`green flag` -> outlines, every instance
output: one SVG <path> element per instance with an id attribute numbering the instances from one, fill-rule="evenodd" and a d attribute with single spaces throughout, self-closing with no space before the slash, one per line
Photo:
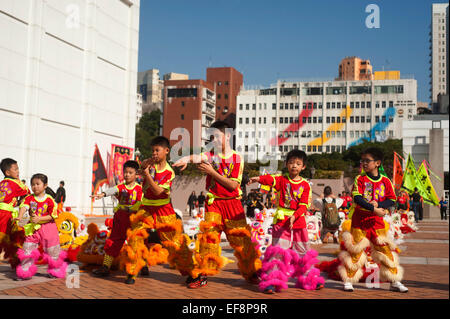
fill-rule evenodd
<path id="1" fill-rule="evenodd" d="M 416 175 L 419 182 L 420 188 L 418 186 L 419 191 L 425 202 L 432 205 L 439 206 L 439 199 L 432 184 L 424 163 L 422 161 L 422 163 L 419 168 Z"/>
<path id="2" fill-rule="evenodd" d="M 412 194 L 414 192 L 414 188 L 418 188 L 416 184 L 417 184 L 416 179 L 416 170 L 411 154 L 409 154 L 408 157 L 405 169 L 404 176 L 403 174 L 402 188 L 403 188 L 408 191 L 409 194 Z"/>
<path id="3" fill-rule="evenodd" d="M 383 165 L 381 164 L 379 168 L 379 174 L 382 176 L 388 177 L 387 174 L 384 169 Z"/>

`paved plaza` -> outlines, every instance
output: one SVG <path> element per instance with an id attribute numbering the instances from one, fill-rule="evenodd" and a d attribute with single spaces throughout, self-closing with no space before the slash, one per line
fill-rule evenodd
<path id="1" fill-rule="evenodd" d="M 325 288 L 319 291 L 306 291 L 294 288 L 294 281 L 288 283 L 292 288 L 274 295 L 267 295 L 259 292 L 257 286 L 246 283 L 239 274 L 236 262 L 227 264 L 220 274 L 209 278 L 207 286 L 199 289 L 187 289 L 184 284 L 185 278 L 181 277 L 178 272 L 165 265 L 154 266 L 150 270 L 150 277 L 138 277 L 134 285 L 123 284 L 126 277 L 123 271 L 114 271 L 109 278 L 94 278 L 89 271 L 81 271 L 79 278 L 79 288 L 68 288 L 65 279 L 50 279 L 45 276 L 46 266 L 40 266 L 38 274 L 28 281 L 17 282 L 13 280 L 14 274 L 5 262 L 0 262 L 0 298 L 6 299 L 29 298 L 114 299 L 265 299 L 403 299 L 449 299 L 449 225 L 447 221 L 433 220 L 424 220 L 419 223 L 419 231 L 405 236 L 404 243 L 400 245 L 401 253 L 401 264 L 405 270 L 405 274 L 403 282 L 409 289 L 408 293 L 404 294 L 389 291 L 389 284 L 381 284 L 380 289 L 370 289 L 361 284 L 356 284 L 354 293 L 344 293 L 340 282 L 326 278 Z M 313 246 L 319 253 L 319 260 L 330 260 L 334 258 L 339 246 L 335 244 L 322 244 Z M 232 250 L 227 243 L 222 243 L 224 255 L 229 258 L 233 258 Z M 102 219 L 97 219 L 93 221 L 100 223 Z"/>

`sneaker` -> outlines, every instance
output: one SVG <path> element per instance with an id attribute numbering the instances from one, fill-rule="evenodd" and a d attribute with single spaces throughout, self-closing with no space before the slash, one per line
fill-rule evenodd
<path id="1" fill-rule="evenodd" d="M 185 282 L 186 284 L 187 285 L 191 283 L 192 281 L 193 283 L 194 278 L 190 276 L 188 276 Z"/>
<path id="2" fill-rule="evenodd" d="M 207 277 L 205 276 L 198 276 L 198 277 L 194 279 L 193 278 L 191 282 L 187 284 L 187 287 L 193 289 L 199 288 L 207 285 Z"/>
<path id="3" fill-rule="evenodd" d="M 401 282 L 397 281 L 398 282 L 391 283 L 391 290 L 394 291 L 404 293 L 408 292 L 408 288 L 404 286 Z"/>
<path id="4" fill-rule="evenodd" d="M 351 292 L 355 291 L 354 290 L 352 283 L 348 282 L 344 283 L 344 291 Z"/>
<path id="5" fill-rule="evenodd" d="M 103 267 L 93 270 L 93 272 L 92 272 L 95 276 L 100 277 L 105 277 L 109 276 L 110 272 L 109 268 L 105 266 L 101 266 Z"/>
<path id="6" fill-rule="evenodd" d="M 33 277 L 24 278 L 16 277 L 15 276 L 14 281 L 22 281 L 31 280 L 32 278 Z"/>
<path id="7" fill-rule="evenodd" d="M 140 274 L 142 276 L 149 276 L 149 270 L 147 266 L 146 266 L 141 269 Z"/>
<path id="8" fill-rule="evenodd" d="M 272 285 L 270 285 L 264 289 L 264 293 L 267 294 L 274 294 L 275 292 L 275 287 Z"/>
<path id="9" fill-rule="evenodd" d="M 324 288 L 324 284 L 320 284 L 322 283 L 319 284 L 316 286 L 316 290 L 320 290 Z"/>
<path id="10" fill-rule="evenodd" d="M 126 280 L 125 283 L 128 284 L 134 284 L 135 282 L 135 280 L 132 275 L 128 275 Z"/>

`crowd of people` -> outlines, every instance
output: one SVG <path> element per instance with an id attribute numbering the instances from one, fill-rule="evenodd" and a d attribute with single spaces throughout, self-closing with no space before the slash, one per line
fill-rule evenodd
<path id="1" fill-rule="evenodd" d="M 256 188 L 250 191 L 242 202 L 243 157 L 232 149 L 228 123 L 216 121 L 211 126 L 215 131 L 212 141 L 215 150 L 184 157 L 170 165 L 167 159 L 170 149 L 169 139 L 161 135 L 151 141 L 152 157 L 139 164 L 135 161 L 127 161 L 124 166 L 124 182 L 93 197 L 115 196 L 118 200 L 113 221 L 111 234 L 106 243 L 103 265 L 92 273 L 97 276 L 108 277 L 113 259 L 120 257 L 122 266 L 127 274 L 126 284 L 133 284 L 139 273 L 147 275 L 149 267 L 166 262 L 186 278 L 186 286 L 193 289 L 207 286 L 209 276 L 217 275 L 224 265 L 220 244 L 223 231 L 234 252 L 240 273 L 249 283 L 257 284 L 262 293 L 276 293 L 286 288 L 290 276 L 297 279 L 296 287 L 311 290 L 322 289 L 325 282 L 315 265 L 318 253 L 310 246 L 305 218 L 310 203 L 324 214 L 324 233 L 334 232 L 337 226 L 336 215 L 339 208 L 352 208 L 348 216 L 352 226 L 343 230 L 339 256 L 341 263 L 338 268 L 344 291 L 353 291 L 353 284 L 361 278 L 363 265 L 367 259 L 367 250 L 371 250 L 372 259 L 379 264 L 381 279 L 390 282 L 392 290 L 402 292 L 409 291 L 402 283 L 403 270 L 399 263 L 396 246 L 388 237 L 384 217 L 395 204 L 397 198 L 390 180 L 378 172 L 384 155 L 378 148 L 369 148 L 361 153 L 362 173 L 356 177 L 351 191 L 335 195 L 330 187 L 325 187 L 323 195 L 313 201 L 310 183 L 300 175 L 306 167 L 307 157 L 305 152 L 295 149 L 288 153 L 285 160 L 287 173 L 278 175 L 265 174 L 245 180 L 245 185 L 258 183 L 270 189 L 265 196 Z M 66 263 L 56 238 L 54 220 L 59 211 L 54 199 L 45 194 L 47 176 L 36 173 L 31 179 L 32 194 L 20 180 L 17 161 L 5 158 L 1 163 L 1 169 L 6 178 L 0 183 L 0 243 L 16 272 L 18 281 L 31 278 L 36 272 L 35 262 L 39 256 L 38 245 L 43 245 L 50 276 L 63 277 Z M 197 208 L 204 210 L 204 219 L 200 224 L 200 231 L 194 240 L 183 232 L 182 220 L 178 219 L 171 203 L 171 188 L 175 173 L 171 166 L 184 170 L 190 162 L 197 163 L 198 170 L 206 175 L 206 194 L 202 191 L 197 197 L 194 191 L 187 200 L 190 213 Z M 272 245 L 263 253 L 252 239 L 246 217 L 253 217 L 256 209 L 261 210 L 273 208 Z M 31 219 L 25 226 L 25 236 L 22 241 L 12 239 L 21 230 L 16 222 L 23 218 L 27 210 Z M 156 232 L 162 244 L 148 243 L 149 232 Z M 416 208 L 420 199 L 413 193 L 412 206 Z M 142 185 L 136 182 L 139 175 L 143 178 Z"/>

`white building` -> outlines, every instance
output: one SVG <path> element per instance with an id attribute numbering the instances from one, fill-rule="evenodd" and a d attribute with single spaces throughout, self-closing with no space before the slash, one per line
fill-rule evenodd
<path id="1" fill-rule="evenodd" d="M 143 104 L 142 95 L 138 93 L 137 96 L 136 116 L 136 124 L 139 123 L 140 120 L 142 116 L 142 106 Z"/>
<path id="2" fill-rule="evenodd" d="M 444 139 L 444 147 L 442 155 L 443 157 L 443 165 L 445 173 L 449 171 L 449 119 L 448 115 L 437 115 L 434 114 L 430 115 L 417 115 L 411 120 L 406 120 L 402 122 L 403 148 L 404 154 L 411 154 L 415 162 L 416 167 L 418 167 L 424 159 L 429 161 L 429 148 L 430 138 L 429 134 L 434 121 L 439 121 L 441 125 L 439 126 L 443 129 Z"/>
<path id="3" fill-rule="evenodd" d="M 0 5 L 0 58 L 2 65 L 0 72 L 0 158 L 11 157 L 18 161 L 22 178 L 28 180 L 35 173 L 45 173 L 49 178 L 49 186 L 56 190 L 60 180 L 64 180 L 67 196 L 66 206 L 72 206 L 74 211 L 90 213 L 91 207 L 92 173 L 95 144 L 99 147 L 105 166 L 112 143 L 135 148 L 136 96 L 140 0 L 1 0 Z"/>
<path id="4" fill-rule="evenodd" d="M 430 76 L 431 82 L 430 95 L 431 105 L 435 111 L 438 103 L 438 96 L 439 94 L 443 95 L 448 94 L 448 84 L 449 78 L 448 69 L 448 45 L 449 29 L 448 31 L 449 23 L 448 17 L 449 11 L 449 3 L 434 3 L 432 6 L 431 25 L 430 36 L 430 50 L 431 48 L 430 57 L 430 68 L 431 72 Z"/>
<path id="5" fill-rule="evenodd" d="M 279 81 L 268 89 L 242 90 L 237 98 L 236 133 L 236 149 L 250 158 L 273 158 L 280 159 L 289 151 L 295 148 L 301 149 L 308 153 L 321 153 L 340 152 L 353 145 L 360 143 L 365 139 L 382 141 L 391 138 L 402 139 L 402 129 L 401 122 L 405 119 L 411 119 L 416 114 L 417 94 L 417 82 L 413 79 L 401 79 L 397 80 L 347 81 L 291 82 Z"/>

